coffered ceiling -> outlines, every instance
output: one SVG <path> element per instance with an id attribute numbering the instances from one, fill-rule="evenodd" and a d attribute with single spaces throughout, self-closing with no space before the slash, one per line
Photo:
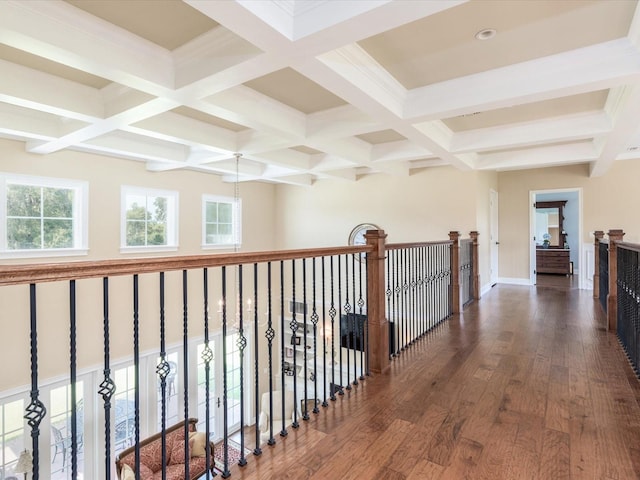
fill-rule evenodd
<path id="1" fill-rule="evenodd" d="M 404 175 L 433 166 L 448 165 L 464 170 L 504 170 L 587 163 L 593 176 L 604 175 L 615 161 L 640 159 L 640 18 L 635 0 L 573 1 L 541 0 L 358 0 L 66 0 L 3 0 L 0 4 L 0 136 L 23 141 L 26 151 L 41 155 L 72 149 L 144 162 L 150 172 L 190 169 L 236 181 L 235 152 L 241 153 L 239 179 L 306 185 L 331 177 L 352 181 L 371 174 Z M 489 28 L 496 34 L 480 41 L 475 34 Z"/>

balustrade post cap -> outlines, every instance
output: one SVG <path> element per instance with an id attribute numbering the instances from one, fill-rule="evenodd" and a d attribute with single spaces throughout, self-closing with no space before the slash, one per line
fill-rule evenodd
<path id="1" fill-rule="evenodd" d="M 621 240 L 625 234 L 623 230 L 621 229 L 610 229 L 607 234 L 611 240 Z"/>
<path id="2" fill-rule="evenodd" d="M 594 230 L 594 237 L 597 239 L 602 239 L 604 236 L 604 231 L 600 230 L 596 230 L 595 232 Z"/>
<path id="3" fill-rule="evenodd" d="M 450 230 L 449 235 L 450 240 L 457 241 L 460 236 L 459 232 L 457 231 L 451 231 Z"/>
<path id="4" fill-rule="evenodd" d="M 471 231 L 469 234 L 472 239 L 477 239 L 478 235 L 479 237 L 479 232 L 477 231 Z"/>

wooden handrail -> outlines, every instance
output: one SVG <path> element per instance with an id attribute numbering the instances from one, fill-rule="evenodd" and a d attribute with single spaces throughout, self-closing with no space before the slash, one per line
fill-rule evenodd
<path id="1" fill-rule="evenodd" d="M 331 247 L 324 248 L 255 252 L 230 253 L 201 255 L 139 258 L 93 261 L 87 261 L 4 266 L 0 266 L 0 286 L 109 277 L 123 275 L 152 273 L 209 267 L 227 266 L 306 258 L 349 254 L 368 253 L 374 251 L 372 246 L 363 246 Z"/>

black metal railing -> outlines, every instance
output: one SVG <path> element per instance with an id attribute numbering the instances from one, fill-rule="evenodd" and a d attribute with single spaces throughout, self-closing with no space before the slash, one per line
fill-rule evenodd
<path id="1" fill-rule="evenodd" d="M 386 273 L 386 291 L 387 316 L 389 320 L 390 354 L 395 356 L 442 321 L 451 316 L 452 309 L 450 296 L 451 276 L 451 241 L 410 245 L 391 245 L 387 246 Z"/>
<path id="2" fill-rule="evenodd" d="M 63 382 L 71 391 L 66 425 L 58 425 L 73 478 L 116 478 L 124 463 L 130 462 L 139 479 L 144 440 L 156 433 L 151 425 L 158 425 L 163 472 L 168 462 L 168 417 L 183 418 L 184 478 L 209 478 L 216 472 L 228 478 L 232 459 L 241 466 L 247 463 L 247 454 L 260 455 L 265 444 L 272 445 L 280 438 L 360 384 L 370 373 L 371 342 L 367 312 L 372 290 L 385 296 L 391 338 L 388 355 L 396 355 L 451 314 L 452 241 L 388 245 L 384 262 L 386 285 L 373 288 L 367 270 L 367 256 L 375 250 L 372 246 L 345 247 L 277 252 L 158 258 L 0 267 L 0 300 L 5 288 L 28 289 L 29 304 L 13 307 L 11 320 L 28 317 L 30 352 L 23 362 L 30 364 L 30 401 L 26 408 L 33 459 L 33 479 L 49 477 L 55 460 L 50 453 L 53 445 L 42 427 L 53 426 L 46 411 L 52 400 L 43 393 L 42 366 L 47 365 L 47 371 L 64 369 L 62 351 L 68 351 L 68 378 Z M 37 349 L 42 327 L 37 316 L 45 312 L 48 320 L 67 316 L 69 348 Z M 200 416 L 200 428 L 208 440 L 217 440 L 213 452 L 207 449 L 202 465 L 191 463 L 189 437 L 193 417 Z M 102 369 L 80 385 L 78 374 L 99 363 Z M 231 441 L 232 428 L 250 423 L 249 418 L 257 419 L 250 435 L 242 427 Z M 68 291 L 68 313 L 59 304 L 55 292 Z M 122 369 L 131 368 L 132 374 L 122 384 Z M 99 336 L 87 325 L 98 325 L 93 316 L 100 319 Z M 1 357 L 3 364 L 21 360 Z M 0 311 L 0 323 L 11 321 Z M 149 382 L 149 371 L 156 373 Z M 84 353 L 79 361 L 78 348 Z"/>
<path id="3" fill-rule="evenodd" d="M 636 375 L 640 375 L 640 252 L 640 247 L 628 244 L 617 244 L 617 251 L 617 334 L 634 370 Z"/>
<path id="4" fill-rule="evenodd" d="M 599 244 L 599 251 L 595 253 L 599 256 L 599 297 L 600 303 L 604 312 L 607 313 L 607 298 L 609 290 L 609 245 L 607 241 L 601 240 Z"/>
<path id="5" fill-rule="evenodd" d="M 465 239 L 460 241 L 460 292 L 461 301 L 464 307 L 474 301 L 473 282 L 474 271 L 473 268 L 473 241 L 470 239 Z"/>

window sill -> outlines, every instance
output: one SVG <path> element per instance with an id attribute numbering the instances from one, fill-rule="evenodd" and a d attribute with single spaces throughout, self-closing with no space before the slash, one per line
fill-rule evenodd
<path id="1" fill-rule="evenodd" d="M 210 244 L 202 244 L 201 247 L 202 250 L 234 250 L 234 248 L 240 249 L 242 245 L 238 244 L 216 244 L 218 245 Z"/>
<path id="2" fill-rule="evenodd" d="M 168 246 L 165 245 L 161 246 L 146 246 L 124 247 L 120 247 L 120 253 L 123 254 L 154 253 L 163 252 L 176 252 L 179 248 L 176 246 Z"/>
<path id="3" fill-rule="evenodd" d="M 71 249 L 49 250 L 45 249 L 29 250 L 6 250 L 0 253 L 0 258 L 9 259 L 18 259 L 41 258 L 72 257 L 70 256 L 84 256 L 88 255 L 89 250 L 85 248 L 81 249 Z"/>

